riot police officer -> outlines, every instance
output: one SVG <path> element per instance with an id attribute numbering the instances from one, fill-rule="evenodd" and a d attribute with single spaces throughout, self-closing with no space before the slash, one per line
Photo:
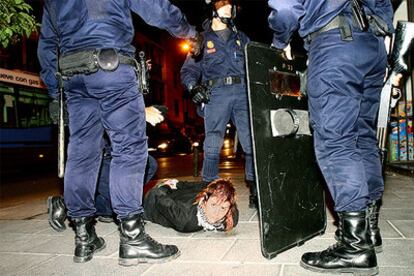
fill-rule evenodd
<path id="1" fill-rule="evenodd" d="M 250 40 L 243 32 L 238 31 L 233 21 L 236 15 L 236 5 L 230 0 L 206 0 L 207 4 L 211 4 L 213 16 L 211 20 L 206 20 L 203 25 L 204 49 L 200 57 L 195 58 L 189 55 L 181 68 L 181 80 L 190 93 L 194 102 L 203 105 L 205 131 L 204 154 L 202 173 L 203 180 L 209 182 L 219 178 L 219 158 L 227 123 L 231 120 L 236 127 L 241 144 L 245 154 L 245 178 L 251 189 L 250 204 L 251 208 L 256 205 L 257 197 L 256 187 L 254 183 L 251 137 L 249 123 L 245 70 L 244 47 Z"/>
<path id="2" fill-rule="evenodd" d="M 376 141 L 376 120 L 380 93 L 384 77 L 387 60 L 383 37 L 393 31 L 392 24 L 393 11 L 389 0 L 353 0 L 325 1 L 313 0 L 307 1 L 295 0 L 285 1 L 269 0 L 272 11 L 269 17 L 270 26 L 274 31 L 273 46 L 282 50 L 288 45 L 292 33 L 299 28 L 299 33 L 304 39 L 309 55 L 308 80 L 307 86 L 311 125 L 313 129 L 315 151 L 318 162 L 334 201 L 339 220 L 336 245 L 321 252 L 306 253 L 302 256 L 301 265 L 305 268 L 313 271 L 334 273 L 349 272 L 371 275 L 378 273 L 376 254 L 374 249 L 381 251 L 381 239 L 378 227 L 378 216 L 379 204 L 384 188 L 379 153 Z"/>
<path id="3" fill-rule="evenodd" d="M 135 50 L 131 43 L 134 33 L 132 22 L 131 11 L 138 14 L 149 24 L 166 30 L 176 36 L 184 38 L 198 37 L 195 29 L 190 25 L 178 8 L 172 5 L 166 0 L 132 0 L 110 1 L 88 0 L 60 1 L 50 0 L 45 2 L 40 39 L 38 49 L 38 56 L 42 68 L 41 75 L 49 90 L 51 97 L 57 98 L 58 84 L 55 74 L 59 70 L 64 78 L 64 84 L 69 120 L 70 135 L 65 176 L 64 195 L 68 209 L 68 213 L 75 225 L 75 243 L 74 262 L 88 262 L 95 252 L 105 248 L 105 241 L 96 235 L 93 218 L 96 210 L 94 204 L 96 184 L 102 153 L 104 130 L 109 135 L 112 147 L 112 157 L 110 172 L 110 186 L 112 206 L 120 222 L 120 240 L 119 261 L 120 265 L 135 265 L 140 262 L 173 259 L 180 254 L 176 246 L 159 244 L 145 233 L 142 217 L 142 194 L 144 173 L 147 157 L 147 140 L 145 127 L 144 103 L 142 94 L 138 89 L 134 56 Z"/>

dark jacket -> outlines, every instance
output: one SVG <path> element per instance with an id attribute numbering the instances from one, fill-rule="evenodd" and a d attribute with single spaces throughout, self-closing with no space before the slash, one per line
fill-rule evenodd
<path id="1" fill-rule="evenodd" d="M 197 204 L 194 204 L 195 200 L 197 194 L 207 187 L 210 182 L 180 182 L 177 183 L 177 189 L 172 189 L 168 186 L 155 187 L 149 191 L 144 201 L 144 215 L 145 219 L 158 224 L 175 229 L 176 231 L 183 232 L 195 232 L 204 229 L 198 225 L 197 212 Z M 233 216 L 234 226 L 237 224 L 238 218 L 238 210 Z"/>
<path id="2" fill-rule="evenodd" d="M 168 186 L 155 187 L 149 191 L 144 201 L 144 209 L 145 219 L 157 223 L 166 227 L 170 227 L 180 232 L 194 232 L 202 230 L 202 227 L 198 225 L 197 214 L 197 205 L 194 205 L 195 198 L 198 193 L 208 186 L 208 182 L 180 182 L 177 183 L 177 189 L 172 189 Z"/>

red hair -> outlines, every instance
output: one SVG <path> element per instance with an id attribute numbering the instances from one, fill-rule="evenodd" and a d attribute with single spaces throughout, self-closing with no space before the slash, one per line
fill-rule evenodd
<path id="1" fill-rule="evenodd" d="M 219 1 L 215 1 L 214 4 L 215 9 L 217 10 L 226 5 L 232 5 L 232 1 L 230 0 L 217 0 Z"/>
<path id="2" fill-rule="evenodd" d="M 221 203 L 227 201 L 231 204 L 229 210 L 225 216 L 225 230 L 223 231 L 228 231 L 232 229 L 237 223 L 238 219 L 238 211 L 236 201 L 236 191 L 230 179 L 217 179 L 210 183 L 209 183 L 207 187 L 197 194 L 194 204 L 199 204 L 202 200 L 206 201 L 212 196 L 216 196 Z"/>

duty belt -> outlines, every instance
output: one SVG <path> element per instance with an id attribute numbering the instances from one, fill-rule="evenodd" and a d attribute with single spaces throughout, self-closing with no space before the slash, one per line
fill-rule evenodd
<path id="1" fill-rule="evenodd" d="M 206 81 L 206 84 L 209 86 L 213 86 L 219 84 L 227 85 L 240 84 L 244 78 L 237 76 L 227 76 L 229 77 L 214 79 Z"/>
<path id="2" fill-rule="evenodd" d="M 340 31 L 342 40 L 348 41 L 352 41 L 353 40 L 351 27 L 349 23 L 348 22 L 346 17 L 341 15 L 338 15 L 326 25 L 317 31 L 314 32 L 310 34 L 306 37 L 306 42 L 309 43 L 314 39 L 320 34 L 328 31 L 334 29 L 339 29 Z"/>
<path id="3" fill-rule="evenodd" d="M 115 49 L 96 49 L 92 50 L 86 50 L 68 54 L 62 56 L 59 60 L 59 69 L 61 74 L 68 77 L 72 76 L 76 74 L 89 74 L 97 72 L 100 69 L 107 71 L 113 71 L 117 69 L 120 64 L 125 64 L 133 66 L 137 66 L 137 63 L 135 59 L 117 52 Z"/>

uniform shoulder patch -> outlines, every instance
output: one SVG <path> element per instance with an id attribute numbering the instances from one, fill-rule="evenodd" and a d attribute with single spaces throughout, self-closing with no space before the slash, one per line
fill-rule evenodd
<path id="1" fill-rule="evenodd" d="M 211 49 L 214 48 L 215 45 L 214 45 L 213 41 L 209 40 L 208 42 L 207 40 L 207 48 Z"/>

